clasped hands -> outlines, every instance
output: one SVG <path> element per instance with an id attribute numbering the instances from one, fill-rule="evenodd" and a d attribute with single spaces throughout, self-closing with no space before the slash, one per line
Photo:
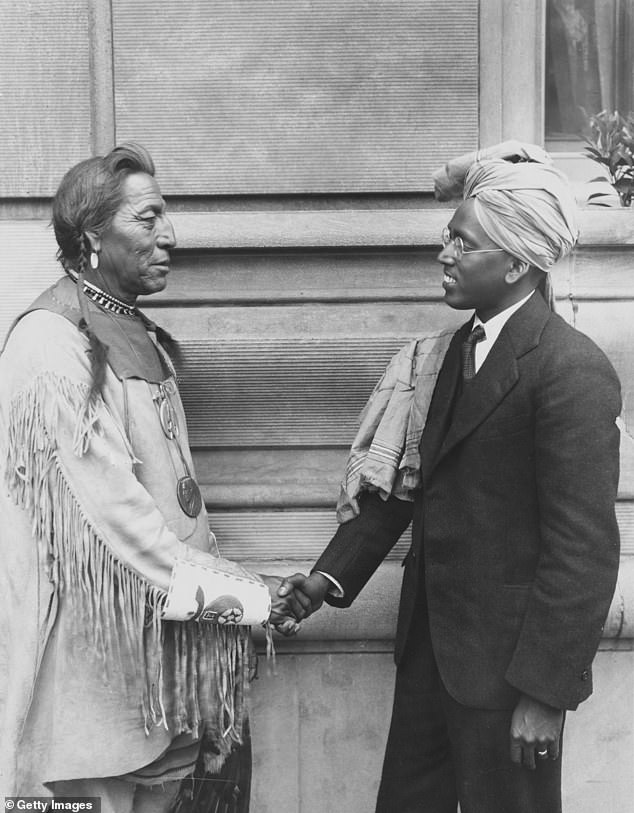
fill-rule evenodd
<path id="1" fill-rule="evenodd" d="M 269 589 L 272 607 L 269 621 L 277 631 L 286 636 L 296 635 L 300 628 L 300 622 L 320 608 L 331 585 L 330 581 L 320 573 L 313 573 L 307 576 L 301 573 L 297 573 L 285 578 L 274 576 L 261 575 L 262 579 Z"/>

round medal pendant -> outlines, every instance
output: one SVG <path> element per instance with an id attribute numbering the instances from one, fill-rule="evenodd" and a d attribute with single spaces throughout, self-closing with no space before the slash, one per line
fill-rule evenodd
<path id="1" fill-rule="evenodd" d="M 184 513 L 190 517 L 194 518 L 198 516 L 202 507 L 202 499 L 200 490 L 197 484 L 190 475 L 179 478 L 177 485 L 177 496 L 179 504 Z"/>

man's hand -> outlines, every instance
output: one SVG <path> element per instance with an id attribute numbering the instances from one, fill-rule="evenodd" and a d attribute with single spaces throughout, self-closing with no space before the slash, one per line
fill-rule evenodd
<path id="1" fill-rule="evenodd" d="M 554 760 L 559 757 L 560 741 L 563 722 L 563 711 L 543 703 L 523 693 L 513 713 L 510 734 L 510 755 L 513 762 L 533 770 L 536 766 L 536 760 L 549 758 Z"/>
<path id="2" fill-rule="evenodd" d="M 308 576 L 301 573 L 297 573 L 284 579 L 278 590 L 278 596 L 283 597 L 294 595 L 305 609 L 305 619 L 321 607 L 325 597 L 332 584 L 326 577 L 319 573 L 314 572 Z"/>
<path id="3" fill-rule="evenodd" d="M 290 637 L 296 635 L 301 629 L 301 624 L 296 621 L 294 617 L 286 617 L 284 620 L 273 625 L 275 630 L 286 637 Z"/>
<path id="4" fill-rule="evenodd" d="M 259 575 L 268 588 L 271 596 L 271 613 L 268 619 L 277 631 L 287 636 L 295 634 L 299 629 L 298 622 L 311 613 L 311 600 L 303 594 L 294 591 L 284 594 L 278 593 L 284 581 L 280 576 Z"/>

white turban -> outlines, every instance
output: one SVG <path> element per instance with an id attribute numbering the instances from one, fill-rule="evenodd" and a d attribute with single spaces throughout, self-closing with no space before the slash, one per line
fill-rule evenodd
<path id="1" fill-rule="evenodd" d="M 455 189 L 458 173 L 465 172 L 463 197 L 474 198 L 476 215 L 488 237 L 497 245 L 512 255 L 546 272 L 556 262 L 570 252 L 578 237 L 575 199 L 565 176 L 552 166 L 546 153 L 534 145 L 518 145 L 522 148 L 507 157 L 478 159 L 466 172 L 466 155 L 446 164 L 442 172 L 451 177 Z"/>

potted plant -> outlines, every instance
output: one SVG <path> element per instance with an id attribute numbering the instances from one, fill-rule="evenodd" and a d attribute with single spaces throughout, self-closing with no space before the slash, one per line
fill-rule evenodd
<path id="1" fill-rule="evenodd" d="M 611 184 L 618 195 L 621 206 L 627 207 L 631 206 L 634 190 L 634 113 L 630 112 L 625 118 L 617 110 L 612 113 L 603 111 L 595 115 L 587 116 L 587 127 L 585 155 L 605 167 L 606 175 L 592 179 L 589 183 L 601 182 L 605 184 L 606 180 Z M 600 206 L 609 206 L 611 203 L 599 199 L 611 197 L 604 191 L 596 191 L 588 196 L 588 203 Z"/>

